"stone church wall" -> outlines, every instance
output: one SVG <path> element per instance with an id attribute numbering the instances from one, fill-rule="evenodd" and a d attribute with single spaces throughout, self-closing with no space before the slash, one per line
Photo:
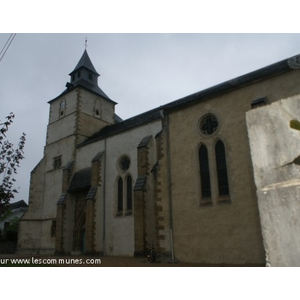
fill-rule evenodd
<path id="1" fill-rule="evenodd" d="M 176 258 L 181 261 L 189 261 L 211 263 L 240 264 L 264 264 L 265 259 L 258 207 L 248 140 L 245 113 L 251 109 L 251 101 L 261 97 L 266 97 L 269 103 L 288 95 L 299 93 L 300 79 L 298 71 L 288 73 L 244 87 L 235 91 L 202 101 L 192 106 L 171 112 L 169 117 L 172 195 L 174 248 Z M 219 204 L 215 166 L 214 147 L 217 140 L 221 140 L 225 145 L 231 204 Z M 200 206 L 201 195 L 199 191 L 200 184 L 198 150 L 202 143 L 209 148 L 212 197 L 212 205 L 206 206 Z M 199 130 L 199 123 L 202 117 L 209 113 L 213 114 L 218 118 L 219 128 L 212 136 L 204 136 Z"/>

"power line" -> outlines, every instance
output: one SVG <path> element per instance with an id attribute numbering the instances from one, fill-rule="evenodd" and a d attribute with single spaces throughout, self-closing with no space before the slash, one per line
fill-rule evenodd
<path id="1" fill-rule="evenodd" d="M 14 39 L 16 35 L 16 33 L 11 33 L 9 37 L 5 44 L 0 53 L 0 63 L 6 53 L 11 44 Z"/>

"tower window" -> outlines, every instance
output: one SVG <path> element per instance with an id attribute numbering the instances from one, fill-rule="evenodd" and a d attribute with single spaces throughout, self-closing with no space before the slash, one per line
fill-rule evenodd
<path id="1" fill-rule="evenodd" d="M 77 78 L 80 78 L 81 77 L 81 73 L 82 72 L 78 71 L 77 76 Z"/>
<path id="2" fill-rule="evenodd" d="M 94 116 L 99 117 L 100 117 L 101 111 L 101 103 L 100 99 L 96 98 L 98 99 L 95 99 L 94 104 Z"/>
<path id="3" fill-rule="evenodd" d="M 65 113 L 66 107 L 66 101 L 67 100 L 63 99 L 60 104 L 59 114 L 61 118 Z"/>
<path id="4" fill-rule="evenodd" d="M 93 75 L 90 71 L 88 75 L 89 80 L 93 81 L 91 80 L 93 80 Z"/>
<path id="5" fill-rule="evenodd" d="M 53 160 L 53 167 L 54 169 L 58 169 L 60 168 L 62 163 L 61 158 L 61 156 L 57 157 L 56 156 Z"/>

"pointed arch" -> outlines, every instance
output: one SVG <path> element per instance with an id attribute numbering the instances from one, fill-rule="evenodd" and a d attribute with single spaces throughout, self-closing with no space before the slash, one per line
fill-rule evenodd
<path id="1" fill-rule="evenodd" d="M 132 209 L 133 192 L 132 189 L 132 178 L 129 174 L 126 179 L 126 205 L 127 211 L 131 211 Z"/>
<path id="2" fill-rule="evenodd" d="M 123 211 L 123 179 L 120 177 L 119 176 L 117 183 L 118 187 L 117 192 L 118 190 L 117 199 L 117 212 L 119 213 Z"/>
<path id="3" fill-rule="evenodd" d="M 227 173 L 226 152 L 224 143 L 220 140 L 219 139 L 215 145 L 215 150 L 216 164 L 217 172 L 218 186 L 219 196 L 228 196 L 229 194 L 228 174 Z"/>
<path id="4" fill-rule="evenodd" d="M 63 98 L 60 103 L 59 112 L 59 117 L 63 117 L 65 115 L 66 111 L 66 100 L 67 99 Z"/>
<path id="5" fill-rule="evenodd" d="M 101 103 L 100 98 L 99 100 L 98 98 L 94 100 L 94 116 L 99 117 L 101 117 Z"/>
<path id="6" fill-rule="evenodd" d="M 211 197 L 211 184 L 210 180 L 209 163 L 208 152 L 207 147 L 203 144 L 202 144 L 199 149 L 199 154 L 198 152 L 199 157 L 200 173 L 201 196 L 202 199 L 210 199 Z"/>

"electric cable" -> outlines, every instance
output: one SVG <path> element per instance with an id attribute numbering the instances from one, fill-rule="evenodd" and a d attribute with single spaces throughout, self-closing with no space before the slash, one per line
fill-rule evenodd
<path id="1" fill-rule="evenodd" d="M 16 33 L 12 33 L 9 37 L 5 44 L 0 53 L 0 63 L 6 53 L 11 44 L 14 39 L 16 35 Z"/>

